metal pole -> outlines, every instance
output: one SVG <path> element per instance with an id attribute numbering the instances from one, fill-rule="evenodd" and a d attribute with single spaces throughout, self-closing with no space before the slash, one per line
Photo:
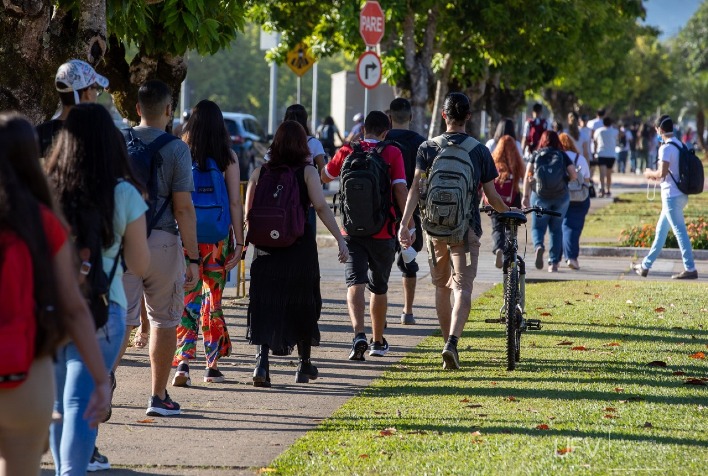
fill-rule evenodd
<path id="1" fill-rule="evenodd" d="M 317 107 L 318 103 L 317 99 L 318 91 L 318 64 L 316 61 L 313 66 L 312 98 L 311 117 L 311 130 L 313 135 L 314 135 L 318 125 L 318 109 Z"/>
<path id="2" fill-rule="evenodd" d="M 272 62 L 270 66 L 270 80 L 269 103 L 268 133 L 268 134 L 273 135 L 275 131 L 277 108 L 277 77 L 278 67 L 275 62 Z"/>
<path id="3" fill-rule="evenodd" d="M 369 95 L 369 89 L 367 88 L 365 88 L 364 97 L 364 116 L 366 117 L 368 113 Z"/>
<path id="4" fill-rule="evenodd" d="M 296 103 L 299 104 L 301 103 L 301 78 L 299 75 L 297 78 L 297 98 Z"/>

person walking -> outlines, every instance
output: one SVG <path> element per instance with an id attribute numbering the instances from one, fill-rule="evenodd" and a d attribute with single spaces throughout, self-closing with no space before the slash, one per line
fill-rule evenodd
<path id="1" fill-rule="evenodd" d="M 579 250 L 579 241 L 584 225 L 585 219 L 590 207 L 589 187 L 590 183 L 590 172 L 589 165 L 586 159 L 576 148 L 575 142 L 570 135 L 563 133 L 559 137 L 563 149 L 573 163 L 577 176 L 575 180 L 569 183 L 570 202 L 562 223 L 563 251 L 568 267 L 575 270 L 581 269 L 578 262 Z"/>
<path id="2" fill-rule="evenodd" d="M 570 199 L 568 189 L 568 180 L 576 180 L 577 174 L 573 163 L 565 153 L 557 134 L 553 131 L 546 131 L 542 135 L 537 152 L 531 158 L 526 169 L 526 177 L 522 203 L 524 207 L 537 206 L 560 213 L 560 217 L 545 215 L 539 217 L 532 214 L 532 235 L 535 252 L 535 265 L 537 269 L 543 269 L 544 240 L 547 228 L 550 238 L 550 245 L 548 263 L 548 272 L 557 272 L 559 263 L 562 257 L 562 221 L 568 208 Z"/>
<path id="3" fill-rule="evenodd" d="M 348 173 L 340 179 L 340 189 L 345 191 L 342 202 L 343 215 L 342 223 L 349 255 L 345 270 L 348 309 L 354 333 L 349 360 L 364 361 L 367 349 L 370 356 L 384 357 L 389 350 L 389 345 L 383 335 L 386 323 L 388 281 L 395 256 L 395 213 L 393 203 L 397 204 L 400 210 L 404 208 L 407 193 L 405 169 L 401 152 L 396 146 L 384 144 L 382 149 L 377 143 L 384 140 L 390 127 L 388 116 L 381 111 L 371 111 L 364 121 L 365 141 L 351 145 L 344 145 L 322 171 L 321 178 L 323 183 L 328 183 L 339 177 L 343 170 Z M 355 157 L 365 166 L 367 178 L 349 186 L 349 177 L 356 177 L 348 172 Z M 367 342 L 365 331 L 365 288 L 371 292 L 369 311 L 371 319 L 372 339 Z M 375 181 L 387 191 L 373 190 L 365 197 L 363 193 L 354 199 L 357 190 L 365 190 L 366 184 Z M 371 234 L 351 237 L 351 230 L 361 226 L 365 231 L 377 230 Z M 382 212 L 388 211 L 382 221 L 374 221 L 372 214 L 374 199 L 378 204 L 376 218 L 382 218 Z M 413 228 L 412 215 L 401 224 L 401 228 Z M 372 161 L 360 156 L 374 152 L 378 157 Z M 348 224 L 353 224 L 347 231 Z"/>
<path id="4" fill-rule="evenodd" d="M 32 476 L 39 474 L 41 457 L 45 450 L 46 438 L 52 419 L 52 408 L 55 396 L 55 373 L 52 359 L 68 337 L 85 365 L 87 394 L 79 415 L 85 425 L 93 431 L 105 417 L 111 396 L 111 385 L 97 340 L 92 316 L 79 288 L 74 251 L 64 226 L 53 211 L 52 194 L 39 162 L 40 153 L 34 128 L 26 118 L 13 113 L 2 113 L 0 117 L 0 194 L 3 198 L 0 202 L 0 277 L 4 297 L 8 293 L 12 298 L 3 300 L 6 314 L 30 321 L 26 327 L 34 330 L 24 336 L 16 336 L 11 345 L 29 350 L 33 358 L 24 380 L 15 375 L 0 375 L 0 472 L 5 475 Z M 88 451 L 77 447 L 76 451 L 82 454 L 80 467 L 72 474 L 85 474 L 92 447 Z M 0 368 L 9 362 L 5 358 Z M 3 334 L 3 339 L 14 338 Z"/>
<path id="5" fill-rule="evenodd" d="M 532 117 L 527 120 L 524 124 L 524 128 L 522 136 L 521 147 L 525 157 L 528 158 L 538 147 L 542 133 L 548 129 L 548 122 L 543 116 L 542 118 L 543 106 L 539 103 L 535 103 L 532 108 Z"/>
<path id="6" fill-rule="evenodd" d="M 634 271 L 641 277 L 646 277 L 663 248 L 670 228 L 676 238 L 681 252 L 684 269 L 681 273 L 672 275 L 672 279 L 698 279 L 698 274 L 694 261 L 691 243 L 686 227 L 683 211 L 688 202 L 688 196 L 679 190 L 674 177 L 679 176 L 679 149 L 683 145 L 674 135 L 674 123 L 670 116 L 664 115 L 656 120 L 655 125 L 656 132 L 661 138 L 662 144 L 659 150 L 659 166 L 657 170 L 646 169 L 643 174 L 647 179 L 660 181 L 662 207 L 655 231 L 655 237 L 649 252 L 640 263 L 633 266 Z"/>
<path id="7" fill-rule="evenodd" d="M 189 361 L 195 359 L 199 328 L 202 332 L 206 365 L 203 381 L 217 383 L 225 381 L 225 377 L 218 367 L 218 359 L 231 355 L 232 345 L 222 311 L 222 297 L 228 274 L 240 261 L 244 245 L 243 228 L 243 213 L 240 190 L 240 175 L 237 156 L 230 147 L 222 113 L 217 104 L 208 100 L 202 100 L 195 106 L 183 132 L 183 140 L 189 147 L 193 163 L 193 177 L 205 177 L 201 187 L 197 187 L 193 195 L 197 218 L 197 231 L 199 254 L 202 260 L 196 285 L 184 293 L 184 308 L 180 323 L 177 327 L 177 345 L 172 364 L 177 367 L 171 385 L 190 387 Z M 214 215 L 213 210 L 217 210 L 218 216 Z"/>
<path id="8" fill-rule="evenodd" d="M 295 376 L 296 383 L 306 383 L 318 377 L 318 370 L 311 362 L 311 347 L 319 345 L 320 337 L 318 326 L 322 303 L 320 291 L 320 274 L 315 234 L 309 226 L 303 226 L 304 233 L 289 246 L 279 247 L 256 245 L 250 271 L 251 276 L 247 320 L 247 337 L 250 344 L 257 346 L 256 365 L 253 374 L 253 385 L 259 387 L 271 387 L 269 360 L 269 351 L 276 355 L 289 355 L 297 347 L 299 362 Z M 307 131 L 296 121 L 285 121 L 278 127 L 270 149 L 270 161 L 255 170 L 250 178 L 247 190 L 245 206 L 249 240 L 257 230 L 253 211 L 257 209 L 256 197 L 260 192 L 257 187 L 267 187 L 279 168 L 286 168 L 296 176 L 297 190 L 283 190 L 283 185 L 277 184 L 276 193 L 297 193 L 299 209 L 304 215 L 311 202 L 322 222 L 337 240 L 339 249 L 338 258 L 341 263 L 346 262 L 349 256 L 346 243 L 339 231 L 333 214 L 325 200 L 317 170 L 306 162 L 310 153 L 307 143 Z M 272 194 L 270 189 L 262 193 Z M 272 237 L 276 235 L 265 230 Z"/>
<path id="9" fill-rule="evenodd" d="M 521 146 L 521 143 L 516 140 L 516 133 L 515 131 L 516 127 L 514 121 L 510 118 L 503 118 L 497 125 L 493 138 L 486 142 L 485 146 L 489 149 L 490 153 L 494 152 L 495 148 L 503 136 L 511 136 L 516 142 L 519 153 L 523 158 L 523 150 Z"/>
<path id="10" fill-rule="evenodd" d="M 364 139 L 364 115 L 361 113 L 356 113 L 352 119 L 355 123 L 349 133 L 345 139 L 345 143 L 350 143 L 353 141 L 359 141 Z"/>
<path id="11" fill-rule="evenodd" d="M 426 139 L 416 132 L 409 129 L 412 115 L 410 102 L 404 98 L 396 98 L 390 103 L 389 116 L 391 123 L 391 128 L 386 134 L 386 140 L 394 140 L 402 154 L 406 176 L 406 186 L 410 189 L 415 172 L 417 150 Z M 400 246 L 396 239 L 396 264 L 402 275 L 403 299 L 403 308 L 400 319 L 401 325 L 415 325 L 415 318 L 413 312 L 413 303 L 415 295 L 419 266 L 415 258 L 407 262 Z M 423 236 L 422 231 L 417 233 L 413 248 L 417 252 L 421 251 L 423 244 Z M 421 230 L 421 226 L 419 210 L 417 208 L 413 216 L 415 230 Z"/>
<path id="12" fill-rule="evenodd" d="M 612 173 L 615 161 L 616 148 L 619 141 L 619 131 L 612 126 L 613 120 L 609 117 L 604 117 L 602 127 L 598 128 L 593 134 L 594 148 L 600 172 L 600 186 L 599 197 L 611 197 L 611 191 Z"/>
<path id="13" fill-rule="evenodd" d="M 508 207 L 521 207 L 521 197 L 520 184 L 523 180 L 525 169 L 523 160 L 516 146 L 516 142 L 512 136 L 506 135 L 501 137 L 492 155 L 498 175 L 493 182 L 494 188 Z M 491 215 L 493 246 L 492 251 L 495 256 L 495 266 L 501 269 L 503 264 L 503 254 L 506 242 L 505 223 L 495 215 Z"/>
<path id="14" fill-rule="evenodd" d="M 587 159 L 590 155 L 591 134 L 589 128 L 584 125 L 577 113 L 573 111 L 568 114 L 568 134 L 573 141 L 575 148 L 581 155 Z"/>
<path id="15" fill-rule="evenodd" d="M 415 177 L 405 203 L 402 224 L 411 219 L 421 197 L 421 184 L 426 197 L 430 196 L 427 173 L 444 156 L 438 156 L 452 146 L 454 150 L 469 155 L 468 174 L 465 178 L 469 186 L 462 193 L 470 214 L 463 224 L 463 237 L 460 242 L 450 243 L 442 239 L 432 237 L 429 244 L 432 256 L 431 278 L 436 288 L 435 295 L 436 309 L 444 343 L 442 354 L 443 369 L 460 369 L 460 364 L 457 346 L 470 313 L 472 289 L 477 270 L 480 242 L 482 231 L 479 210 L 479 195 L 476 190 L 481 186 L 490 204 L 500 213 L 510 210 L 496 191 L 493 182 L 498 175 L 490 151 L 466 133 L 466 125 L 471 117 L 471 105 L 468 97 L 460 92 L 451 92 L 445 98 L 441 113 L 446 125 L 446 133 L 422 144 L 418 151 Z M 407 226 L 401 226 L 398 235 L 401 245 L 406 248 L 412 245 L 414 239 Z M 432 210 L 423 210 L 423 227 L 426 223 L 425 214 Z M 456 155 L 445 160 L 459 161 Z M 454 305 L 450 304 L 454 296 Z"/>
<path id="16" fill-rule="evenodd" d="M 151 394 L 146 412 L 150 416 L 171 416 L 181 413 L 181 406 L 171 399 L 166 389 L 176 348 L 176 327 L 180 324 L 184 305 L 184 289 L 193 289 L 199 280 L 201 260 L 196 235 L 196 216 L 191 194 L 194 190 L 191 153 L 188 146 L 180 140 L 174 139 L 169 141 L 158 150 L 161 161 L 154 179 L 157 183 L 158 197 L 155 207 L 157 211 L 148 224 L 148 244 L 151 255 L 149 267 L 144 274 L 133 273 L 129 268 L 123 279 L 128 301 L 126 322 L 129 332 L 140 324 L 141 301 L 144 297 L 151 327 L 150 335 Z M 172 92 L 168 85 L 158 80 L 150 80 L 141 85 L 138 91 L 137 111 L 141 118 L 140 125 L 132 129 L 130 134 L 147 146 L 164 135 L 166 126 L 172 119 Z"/>
<path id="17" fill-rule="evenodd" d="M 345 141 L 335 124 L 333 118 L 330 116 L 326 116 L 317 131 L 316 136 L 320 141 L 329 159 L 335 155 L 337 148 L 335 142 L 335 138 L 338 138 L 342 145 Z"/>

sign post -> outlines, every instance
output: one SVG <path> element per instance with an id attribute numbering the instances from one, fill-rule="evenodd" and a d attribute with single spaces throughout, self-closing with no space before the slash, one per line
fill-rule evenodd
<path id="1" fill-rule="evenodd" d="M 294 48 L 287 53 L 286 60 L 287 66 L 298 76 L 297 83 L 297 102 L 301 103 L 301 78 L 314 64 L 316 60 L 311 55 L 307 47 L 304 43 L 298 43 Z"/>
<path id="2" fill-rule="evenodd" d="M 357 74 L 359 81 L 365 88 L 364 101 L 364 115 L 368 114 L 368 101 L 369 89 L 375 88 L 381 82 L 381 62 L 379 57 L 372 51 L 368 51 L 370 47 L 374 49 L 384 36 L 385 30 L 385 15 L 378 1 L 372 0 L 368 0 L 360 12 L 360 34 L 367 47 L 367 51 L 361 55 L 357 67 Z"/>

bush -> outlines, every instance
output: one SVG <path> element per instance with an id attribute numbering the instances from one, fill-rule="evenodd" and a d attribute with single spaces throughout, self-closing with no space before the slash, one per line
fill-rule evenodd
<path id="1" fill-rule="evenodd" d="M 644 224 L 644 225 L 632 227 L 621 231 L 619 239 L 620 246 L 649 248 L 653 242 L 655 235 L 655 224 Z M 694 220 L 687 222 L 686 227 L 693 249 L 708 249 L 708 220 L 703 215 Z M 671 229 L 666 240 L 665 248 L 678 248 L 678 243 Z"/>

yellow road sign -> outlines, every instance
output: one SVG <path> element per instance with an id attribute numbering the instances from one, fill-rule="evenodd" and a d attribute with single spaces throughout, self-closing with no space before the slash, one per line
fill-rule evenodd
<path id="1" fill-rule="evenodd" d="M 306 45 L 302 43 L 298 43 L 291 51 L 289 51 L 286 58 L 287 66 L 297 75 L 301 77 L 312 67 L 316 60 L 311 55 Z"/>

